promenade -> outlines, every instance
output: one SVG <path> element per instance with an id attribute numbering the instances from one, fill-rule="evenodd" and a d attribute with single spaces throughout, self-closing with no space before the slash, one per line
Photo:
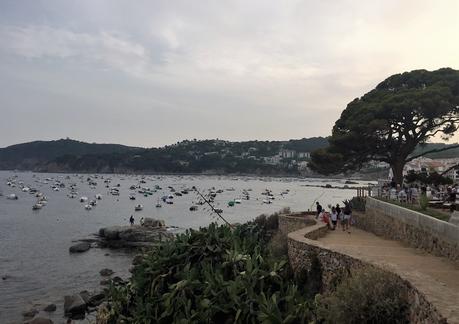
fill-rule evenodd
<path id="1" fill-rule="evenodd" d="M 432 304 L 448 319 L 448 323 L 459 323 L 459 266 L 446 258 L 434 256 L 421 250 L 409 247 L 398 241 L 384 239 L 373 234 L 356 228 L 351 228 L 351 234 L 338 229 L 334 231 L 328 231 L 326 235 L 317 240 L 325 246 L 333 250 L 382 267 L 391 271 L 410 281 L 419 291 L 423 293 Z"/>

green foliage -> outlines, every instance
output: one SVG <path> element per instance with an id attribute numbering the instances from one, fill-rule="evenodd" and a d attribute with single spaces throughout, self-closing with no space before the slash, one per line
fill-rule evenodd
<path id="1" fill-rule="evenodd" d="M 419 202 L 421 210 L 426 211 L 428 207 L 429 201 L 428 196 L 427 198 L 426 194 L 421 194 L 419 198 Z"/>
<path id="2" fill-rule="evenodd" d="M 424 214 L 444 221 L 448 221 L 450 217 L 449 213 L 446 213 L 438 209 L 426 207 L 428 206 L 428 199 L 424 194 L 425 198 L 421 197 L 420 196 L 420 200 L 423 199 L 423 206 L 409 203 L 402 203 L 398 201 L 394 200 L 378 198 L 374 197 L 377 199 L 396 205 L 415 211 L 419 212 Z"/>
<path id="3" fill-rule="evenodd" d="M 453 180 L 450 178 L 441 175 L 436 172 L 431 172 L 428 176 L 425 172 L 421 172 L 417 173 L 412 170 L 411 169 L 405 177 L 406 182 L 409 183 L 413 183 L 418 182 L 422 184 L 426 184 L 438 186 L 436 185 L 445 185 L 452 184 Z"/>
<path id="4" fill-rule="evenodd" d="M 459 118 L 459 71 L 451 69 L 441 69 L 434 71 L 418 70 L 394 75 L 381 82 L 377 87 L 360 98 L 355 99 L 349 103 L 333 127 L 332 135 L 329 139 L 330 147 L 312 154 L 310 166 L 313 170 L 327 174 L 360 169 L 364 163 L 375 160 L 389 163 L 394 173 L 397 183 L 401 183 L 403 166 L 413 156 L 409 157 L 419 144 L 423 144 L 433 136 L 439 134 L 445 139 L 450 138 L 457 130 Z"/>
<path id="5" fill-rule="evenodd" d="M 214 224 L 196 231 L 192 230 L 180 235 L 172 242 L 165 242 L 146 255 L 143 262 L 135 268 L 131 282 L 122 288 L 112 288 L 110 322 L 124 321 L 131 323 L 307 323 L 311 318 L 310 304 L 306 298 L 304 288 L 295 284 L 292 273 L 285 255 L 281 258 L 274 258 L 266 247 L 265 229 L 254 223 L 248 223 L 232 229 L 226 226 L 218 226 Z"/>
<path id="6" fill-rule="evenodd" d="M 349 324 L 354 323 L 358 324 L 363 323 L 409 323 L 409 317 L 406 288 L 402 286 L 394 275 L 380 270 L 365 269 L 358 272 L 353 275 L 339 284 L 334 292 L 324 295 L 317 295 L 316 299 L 317 311 L 319 322 L 328 323 L 338 323 Z"/>
<path id="7" fill-rule="evenodd" d="M 349 202 L 352 209 L 358 211 L 365 212 L 365 207 L 366 201 L 364 197 L 353 197 Z"/>

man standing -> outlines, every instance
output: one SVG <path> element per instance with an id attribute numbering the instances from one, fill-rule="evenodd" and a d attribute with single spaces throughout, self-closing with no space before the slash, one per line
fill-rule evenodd
<path id="1" fill-rule="evenodd" d="M 134 219 L 133 215 L 131 215 L 129 221 L 131 226 L 134 225 Z"/>
<path id="2" fill-rule="evenodd" d="M 316 211 L 317 209 L 316 219 L 318 218 L 321 213 L 322 213 L 323 209 L 319 202 L 316 202 Z"/>

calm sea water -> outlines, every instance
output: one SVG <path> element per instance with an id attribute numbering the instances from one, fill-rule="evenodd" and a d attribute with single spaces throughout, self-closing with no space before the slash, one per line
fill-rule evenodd
<path id="1" fill-rule="evenodd" d="M 199 206 L 198 211 L 189 211 L 189 207 L 200 199 L 194 191 L 180 197 L 175 197 L 173 206 L 162 203 L 162 208 L 154 207 L 161 197 L 170 193 L 169 185 L 178 191 L 194 186 L 204 193 L 212 188 L 224 190 L 215 198 L 215 207 L 223 209 L 223 215 L 230 222 L 245 222 L 263 213 L 268 214 L 289 206 L 294 211 L 313 209 L 314 200 L 318 199 L 324 205 L 340 203 L 356 194 L 354 189 L 327 189 L 309 186 L 325 184 L 323 180 L 312 179 L 194 176 L 144 176 L 145 183 L 139 183 L 141 176 L 119 175 L 81 175 L 0 172 L 0 221 L 0 275 L 8 278 L 0 281 L 0 324 L 22 320 L 21 312 L 34 306 L 40 308 L 50 303 L 56 303 L 59 309 L 51 317 L 58 323 L 62 322 L 63 296 L 86 289 L 91 290 L 99 287 L 100 277 L 99 270 L 106 267 L 111 268 L 121 277 L 127 277 L 132 255 L 127 252 L 94 248 L 82 254 L 69 254 L 68 249 L 72 241 L 89 237 L 104 226 L 128 224 L 128 219 L 132 213 L 137 223 L 141 217 L 152 217 L 165 220 L 166 225 L 183 228 L 197 228 L 219 220 L 204 206 Z M 35 196 L 21 190 L 19 186 L 13 187 L 7 186 L 7 179 L 15 176 L 16 183 L 23 182 L 27 187 L 36 188 L 48 198 L 48 204 L 40 210 L 33 212 L 32 207 L 36 200 Z M 129 200 L 129 194 L 134 193 L 129 187 L 136 184 L 152 188 L 157 185 L 163 188 L 149 197 L 136 193 L 136 200 Z M 84 210 L 84 203 L 79 203 L 79 197 L 86 196 L 92 199 L 97 194 L 102 194 L 102 200 L 90 211 Z M 228 201 L 241 197 L 243 189 L 249 189 L 250 199 L 231 207 L 227 206 Z M 264 204 L 262 194 L 267 188 L 276 196 L 272 204 Z M 105 182 L 111 178 L 110 188 L 119 184 L 120 196 L 110 195 Z M 72 199 L 67 196 L 70 183 L 76 183 L 78 196 Z M 51 187 L 58 180 L 67 186 L 55 192 Z M 7 200 L 6 196 L 13 193 L 19 196 L 19 200 Z M 344 186 L 344 181 L 326 181 L 331 185 Z M 139 212 L 133 212 L 136 204 L 142 204 L 145 208 Z M 90 176 L 98 185 L 90 186 L 86 180 Z M 288 194 L 280 195 L 288 189 Z M 358 185 L 367 185 L 366 181 Z"/>

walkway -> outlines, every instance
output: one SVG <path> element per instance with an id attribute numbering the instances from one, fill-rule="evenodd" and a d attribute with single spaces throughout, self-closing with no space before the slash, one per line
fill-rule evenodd
<path id="1" fill-rule="evenodd" d="M 450 261 L 445 258 L 433 256 L 427 253 L 404 245 L 397 241 L 387 240 L 370 233 L 352 227 L 350 234 L 339 229 L 334 231 L 330 231 L 323 237 L 317 240 L 336 251 L 379 265 L 396 273 L 409 280 L 418 290 L 422 292 L 431 303 L 438 309 L 441 314 L 447 318 L 449 323 L 459 323 L 459 266 Z"/>

